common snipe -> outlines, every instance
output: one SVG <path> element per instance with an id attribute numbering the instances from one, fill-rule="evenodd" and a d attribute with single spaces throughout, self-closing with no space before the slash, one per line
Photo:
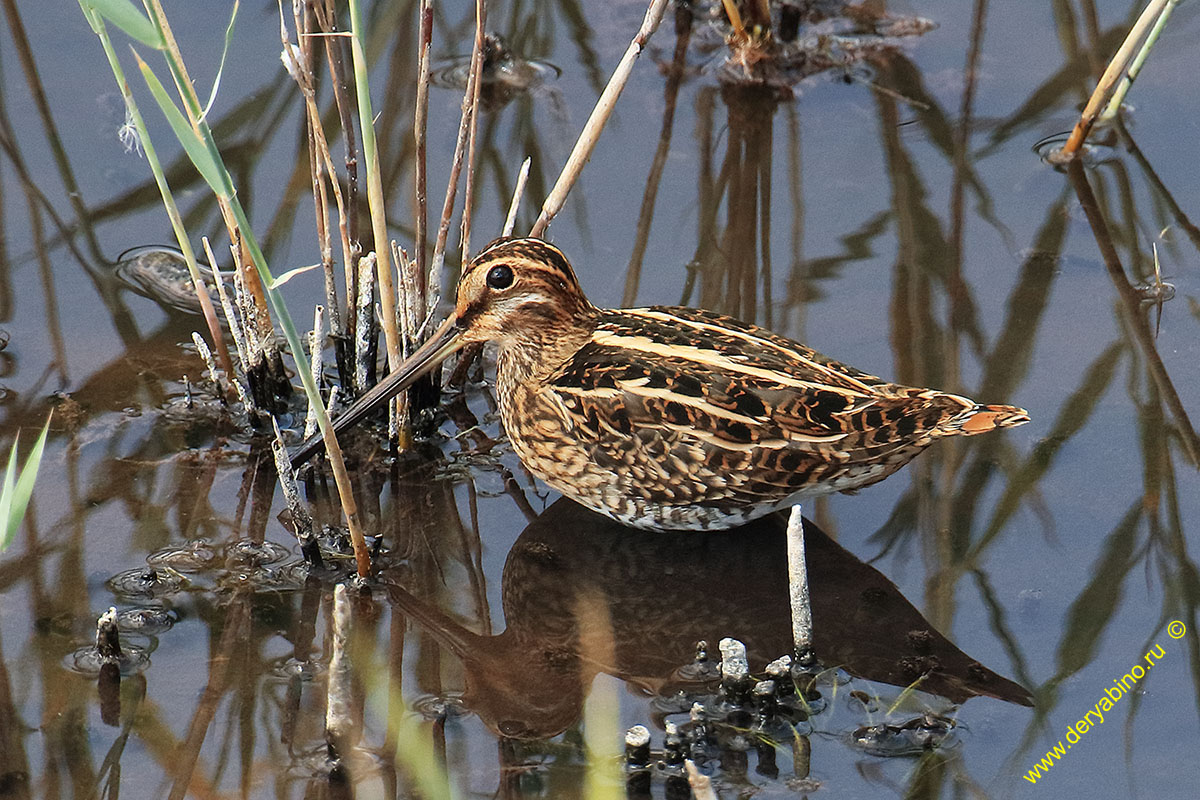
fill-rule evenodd
<path id="1" fill-rule="evenodd" d="M 811 496 L 857 489 L 884 479 L 940 436 L 976 434 L 1029 421 L 1025 410 L 1005 405 L 982 405 L 958 395 L 890 383 L 822 356 L 809 348 L 755 326 L 708 311 L 679 307 L 608 310 L 588 302 L 567 259 L 556 247 L 537 239 L 501 239 L 490 244 L 468 265 L 458 283 L 455 312 L 399 369 L 349 407 L 333 424 L 338 432 L 352 426 L 459 348 L 474 342 L 496 342 L 499 348 L 496 385 L 502 422 L 516 453 L 532 472 L 564 495 L 621 522 L 646 529 L 727 529 Z M 299 465 L 323 446 L 319 438 L 307 442 L 292 458 Z"/>

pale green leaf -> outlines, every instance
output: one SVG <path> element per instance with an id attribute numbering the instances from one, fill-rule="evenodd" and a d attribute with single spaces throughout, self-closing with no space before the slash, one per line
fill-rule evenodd
<path id="1" fill-rule="evenodd" d="M 138 65 L 151 92 L 193 165 L 217 195 L 224 198 L 228 197 L 223 179 L 223 167 L 214 159 L 205 142 L 202 141 L 183 114 L 171 99 L 165 88 L 145 62 L 138 56 Z"/>
<path id="2" fill-rule="evenodd" d="M 4 502 L 0 503 L 6 512 L 2 518 L 5 528 L 3 538 L 0 542 L 0 550 L 6 548 L 20 526 L 33 491 L 40 464 L 42 460 L 50 422 L 48 418 L 30 454 L 25 461 L 14 487 L 12 481 L 16 457 L 16 443 L 13 447 L 3 486 Z"/>
<path id="3" fill-rule="evenodd" d="M 4 473 L 2 485 L 0 485 L 0 521 L 7 520 L 12 504 L 15 481 L 17 470 L 17 454 L 19 438 L 19 432 L 10 451 L 7 467 Z M 0 522 L 3 526 L 0 530 L 0 552 L 8 545 L 8 527 L 6 523 Z"/>
<path id="4" fill-rule="evenodd" d="M 208 100 L 200 118 L 206 118 L 215 101 L 221 81 L 226 59 L 232 40 L 235 23 L 240 5 L 240 0 L 235 0 L 229 22 L 226 29 L 223 47 L 217 72 Z"/>
<path id="5" fill-rule="evenodd" d="M 273 290 L 282 286 L 295 276 L 311 271 L 321 266 L 319 263 L 295 268 L 286 272 L 269 282 L 269 288 Z"/>
<path id="6" fill-rule="evenodd" d="M 164 49 L 163 39 L 156 28 L 147 16 L 135 7 L 130 0 L 78 0 L 85 11 L 92 10 L 98 13 L 110 21 L 129 36 L 146 45 L 158 50 Z"/>

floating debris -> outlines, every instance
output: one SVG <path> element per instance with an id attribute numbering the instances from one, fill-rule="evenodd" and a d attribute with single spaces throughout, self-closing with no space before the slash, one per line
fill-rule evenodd
<path id="1" fill-rule="evenodd" d="M 879 713 L 880 705 L 877 698 L 872 696 L 866 692 L 861 690 L 851 690 L 847 696 L 847 701 L 855 711 L 871 714 Z"/>
<path id="2" fill-rule="evenodd" d="M 900 724 L 880 724 L 857 729 L 852 736 L 852 741 L 855 746 L 873 755 L 884 757 L 914 756 L 952 744 L 952 739 L 956 726 L 953 720 L 927 713 Z"/>
<path id="3" fill-rule="evenodd" d="M 255 569 L 285 561 L 291 554 L 289 549 L 278 544 L 268 541 L 261 542 L 248 539 L 242 539 L 227 544 L 224 549 L 226 567 L 232 569 L 244 568 Z"/>
<path id="4" fill-rule="evenodd" d="M 803 3 L 748 4 L 739 13 L 738 4 L 724 0 L 695 3 L 694 13 L 698 22 L 696 38 L 700 52 L 714 57 L 716 77 L 721 83 L 736 85 L 757 84 L 772 86 L 786 91 L 803 79 L 825 72 L 839 73 L 849 81 L 871 79 L 859 73 L 863 64 L 903 47 L 907 40 L 920 36 L 937 27 L 936 23 L 926 18 L 894 16 L 871 4 L 852 5 L 838 0 L 815 0 Z"/>
<path id="5" fill-rule="evenodd" d="M 164 566 L 151 566 L 124 571 L 115 575 L 106 582 L 106 586 L 115 594 L 119 596 L 136 598 L 161 596 L 185 590 L 190 585 L 188 579 L 170 567 Z"/>
<path id="6" fill-rule="evenodd" d="M 209 540 L 200 538 L 181 544 L 160 549 L 149 554 L 146 559 L 147 563 L 153 567 L 161 566 L 182 572 L 197 572 L 213 567 L 217 557 L 217 552 Z"/>
<path id="7" fill-rule="evenodd" d="M 547 62 L 524 59 L 513 52 L 498 33 L 490 32 L 485 33 L 481 73 L 480 99 L 486 110 L 494 110 L 503 106 L 518 96 L 533 92 L 559 77 L 561 69 Z M 470 55 L 452 58 L 430 74 L 430 81 L 434 86 L 462 91 L 466 87 L 470 72 Z"/>
<path id="8" fill-rule="evenodd" d="M 451 696 L 423 695 L 411 701 L 411 710 L 428 721 L 444 720 L 448 718 L 468 716 L 469 712 L 464 706 L 459 698 Z"/>
<path id="9" fill-rule="evenodd" d="M 308 579 L 314 572 L 315 567 L 303 559 L 298 559 L 271 570 L 273 588 L 302 588 Z M 353 558 L 351 553 L 346 558 Z"/>
<path id="10" fill-rule="evenodd" d="M 663 718 L 662 750 L 653 750 L 650 732 L 645 726 L 630 727 L 625 740 L 626 785 L 630 796 L 650 797 L 652 780 L 661 777 L 667 782 L 667 796 L 687 797 L 688 778 L 695 794 L 698 775 L 702 791 L 717 791 L 713 785 L 729 779 L 739 785 L 749 771 L 750 755 L 756 758 L 755 772 L 773 779 L 778 778 L 777 749 L 789 750 L 795 776 L 788 779 L 790 787 L 802 792 L 814 791 L 820 784 L 807 776 L 813 718 L 830 705 L 824 695 L 835 696 L 848 677 L 840 670 L 804 671 L 787 655 L 767 664 L 767 677 L 756 677 L 749 672 L 746 648 L 740 641 L 728 638 L 721 640 L 722 662 L 719 685 L 695 692 L 680 692 L 678 699 L 690 704 L 667 715 L 687 714 L 686 722 Z M 885 720 L 842 733 L 857 748 L 879 757 L 910 756 L 955 744 L 956 722 L 943 714 L 927 708 L 918 715 L 896 721 L 886 720 L 893 712 L 884 712 Z M 870 719 L 886 704 L 864 690 L 843 690 L 852 704 L 849 709 Z M 908 635 L 914 646 L 919 647 L 937 642 L 933 633 L 915 629 Z M 811 682 L 803 696 L 796 694 L 793 676 L 802 675 Z M 750 684 L 748 692 L 738 688 Z"/>
<path id="11" fill-rule="evenodd" d="M 327 673 L 327 666 L 322 659 L 300 660 L 293 656 L 289 656 L 279 662 L 266 673 L 273 678 L 288 681 L 295 679 L 310 682 L 319 678 Z"/>
<path id="12" fill-rule="evenodd" d="M 1169 301 L 1174 298 L 1176 291 L 1175 285 L 1169 282 L 1151 279 L 1151 280 L 1138 284 L 1135 289 L 1143 303 L 1150 304 L 1156 304 Z"/>
<path id="13" fill-rule="evenodd" d="M 116 624 L 120 631 L 140 634 L 146 636 L 154 636 L 165 632 L 173 627 L 180 619 L 178 612 L 162 606 L 141 606 L 124 609 L 117 613 Z"/>
<path id="14" fill-rule="evenodd" d="M 696 654 L 693 662 L 677 670 L 676 675 L 680 680 L 702 682 L 716 681 L 720 679 L 721 675 L 720 665 L 710 659 L 708 651 L 708 641 L 700 640 L 696 645 Z"/>

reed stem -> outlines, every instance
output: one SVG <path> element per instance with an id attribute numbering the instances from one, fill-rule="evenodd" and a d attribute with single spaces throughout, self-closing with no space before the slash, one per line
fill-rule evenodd
<path id="1" fill-rule="evenodd" d="M 1109 102 L 1099 119 L 1103 122 L 1113 118 L 1117 115 L 1127 93 L 1136 79 L 1149 54 L 1167 21 L 1180 0 L 1168 0 L 1129 67 L 1124 73 Z"/>
<path id="2" fill-rule="evenodd" d="M 1057 159 L 1065 161 L 1073 158 L 1080 148 L 1098 117 L 1102 107 L 1113 91 L 1119 79 L 1132 62 L 1138 46 L 1167 6 L 1178 0 L 1151 0 L 1137 20 L 1120 47 L 1109 63 L 1064 146 L 1057 152 Z"/>
<path id="3" fill-rule="evenodd" d="M 392 278 L 380 162 L 375 140 L 374 119 L 368 81 L 368 67 L 364 47 L 364 30 L 359 0 L 349 0 L 351 27 L 351 42 L 363 153 L 367 168 L 368 202 L 371 215 L 376 263 L 376 274 L 380 290 L 381 324 L 384 331 L 389 369 L 395 371 L 402 362 L 401 346 L 397 324 L 395 286 Z"/>
<path id="4" fill-rule="evenodd" d="M 542 237 L 553 218 L 561 211 L 568 194 L 591 155 L 602 131 L 632 71 L 634 64 L 644 49 L 649 39 L 659 26 L 668 0 L 652 0 L 646 12 L 641 27 L 631 42 L 597 102 L 553 188 L 543 204 L 541 212 L 529 235 L 538 238 Z"/>

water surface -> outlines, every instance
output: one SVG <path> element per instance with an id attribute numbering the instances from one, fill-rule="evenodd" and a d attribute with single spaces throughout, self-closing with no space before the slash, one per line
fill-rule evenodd
<path id="1" fill-rule="evenodd" d="M 890 9 L 937 25 L 863 61 L 803 78 L 792 95 L 720 82 L 711 35 L 679 47 L 669 11 L 550 237 L 571 256 L 590 299 L 601 305 L 685 303 L 736 313 L 878 375 L 1028 407 L 1033 423 L 999 434 L 937 445 L 886 483 L 805 509 L 836 561 L 816 575 L 818 647 L 829 636 L 825 708 L 798 728 L 807 747 L 779 746 L 773 775 L 761 750 L 716 745 L 706 766 L 723 796 L 946 796 L 1191 796 L 1200 776 L 1194 754 L 1200 727 L 1199 591 L 1187 536 L 1199 513 L 1193 423 L 1200 381 L 1196 141 L 1196 15 L 1186 4 L 1173 18 L 1132 93 L 1128 125 L 1092 156 L 1086 175 L 1098 215 L 1079 182 L 1039 161 L 1034 144 L 1067 129 L 1140 5 L 1111 2 L 967 3 L 924 1 Z M 25 444 L 54 408 L 50 446 L 26 525 L 0 561 L 0 795 L 16 797 L 307 797 L 326 791 L 322 729 L 333 577 L 304 578 L 265 446 L 211 401 L 190 336 L 200 321 L 128 290 L 112 270 L 122 250 L 172 240 L 145 162 L 117 139 L 124 113 L 99 45 L 74 4 L 7 3 L 0 57 L 0 322 L 9 342 L 0 355 L 3 442 Z M 382 582 L 354 605 L 366 712 L 352 770 L 360 797 L 409 796 L 414 779 L 383 724 L 389 708 L 407 705 L 401 749 L 444 760 L 458 796 L 573 797 L 585 793 L 585 740 L 616 751 L 625 728 L 646 723 L 658 749 L 666 720 L 684 721 L 679 693 L 708 691 L 678 678 L 699 639 L 744 638 L 755 670 L 787 648 L 776 529 L 749 531 L 741 540 L 632 536 L 595 521 L 529 478 L 504 444 L 486 383 L 453 398 L 432 439 L 394 463 L 376 458 L 360 471 L 362 506 L 384 549 Z M 499 230 L 521 159 L 534 158 L 519 230 L 527 230 L 591 106 L 643 16 L 641 3 L 513 2 L 495 3 L 490 23 L 519 55 L 562 72 L 489 108 L 483 119 L 475 246 Z M 299 94 L 280 66 L 274 5 L 243 4 L 212 121 L 275 271 L 317 260 Z M 414 3 L 373 3 L 370 53 L 393 236 L 411 242 Z M 109 605 L 127 613 L 125 640 L 146 659 L 107 695 L 76 658 Z M 226 19 L 225 4 L 166 4 L 202 96 L 216 70 Z M 907 757 L 880 755 L 854 739 L 862 725 L 906 723 L 928 712 L 957 723 L 940 748 Z M 221 241 L 219 213 L 155 114 L 147 114 L 193 233 Z M 1024 775 L 1154 647 L 1166 654 L 1034 785 Z M 453 88 L 431 93 L 431 195 L 439 205 L 461 99 Z M 447 65 L 469 50 L 470 3 L 438 5 L 433 51 Z M 1153 244 L 1175 295 L 1160 311 L 1130 293 L 1153 279 Z M 305 320 L 321 294 L 320 277 L 305 274 L 287 286 L 294 315 Z M 336 523 L 324 483 L 306 486 L 318 518 Z M 389 699 L 369 679 L 390 674 L 403 690 Z M 901 688 L 926 673 L 929 691 L 907 696 Z M 654 774 L 653 796 L 667 793 L 666 773 Z"/>

